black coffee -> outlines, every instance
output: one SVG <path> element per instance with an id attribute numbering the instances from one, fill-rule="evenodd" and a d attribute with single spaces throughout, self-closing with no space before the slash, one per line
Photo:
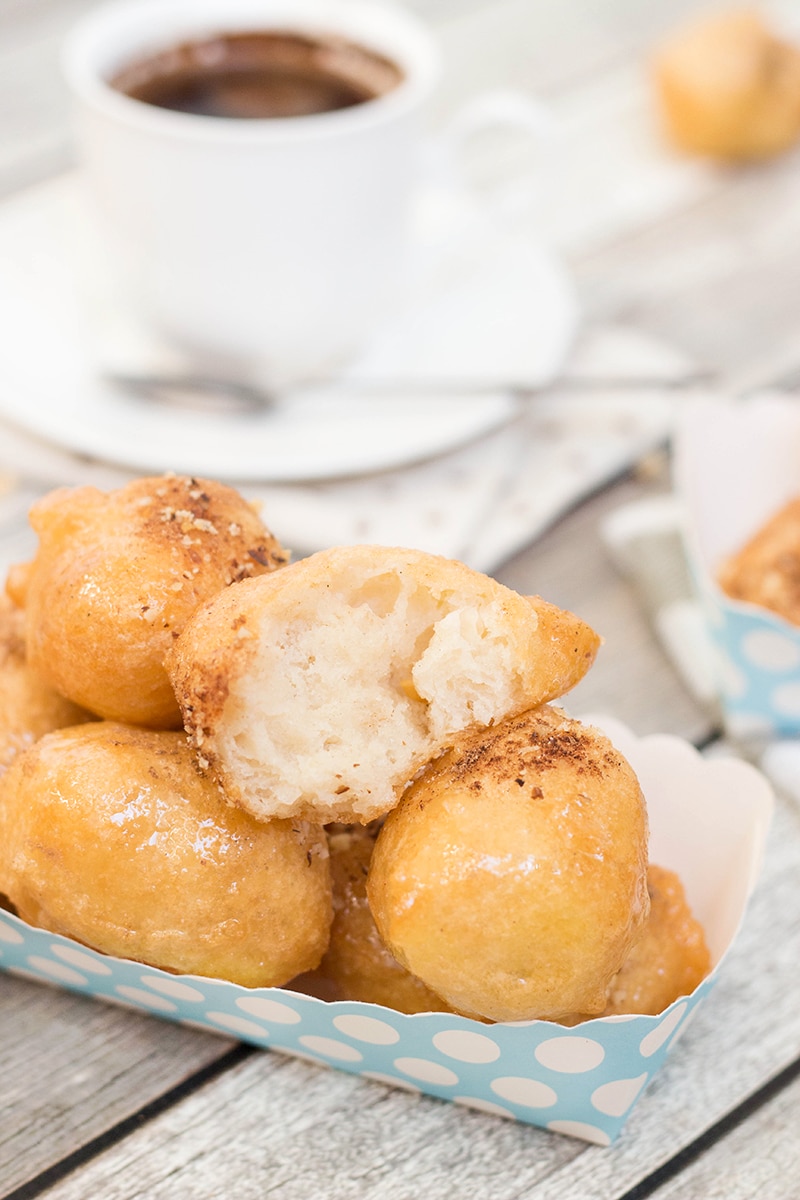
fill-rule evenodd
<path id="1" fill-rule="evenodd" d="M 375 52 L 338 37 L 314 37 L 282 31 L 220 34 L 206 40 L 187 42 L 126 66 L 112 78 L 110 86 L 144 103 L 171 110 L 213 117 L 255 119 L 300 116 L 343 109 L 383 96 L 401 82 L 404 75 L 395 63 Z"/>

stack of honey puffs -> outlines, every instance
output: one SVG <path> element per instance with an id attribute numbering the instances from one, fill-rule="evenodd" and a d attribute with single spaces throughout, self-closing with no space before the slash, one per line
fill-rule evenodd
<path id="1" fill-rule="evenodd" d="M 84 488 L 56 490 L 33 506 L 30 520 L 40 542 L 33 561 L 11 570 L 0 626 L 0 891 L 22 919 L 104 952 L 171 971 L 224 978 L 245 987 L 290 986 L 330 998 L 374 1002 L 406 1012 L 449 1010 L 483 1021 L 548 1019 L 571 1024 L 603 1013 L 655 1012 L 694 988 L 710 967 L 705 940 L 674 874 L 648 864 L 647 808 L 634 771 L 605 736 L 552 705 L 581 679 L 596 657 L 600 638 L 580 619 L 536 597 L 524 597 L 458 562 L 404 548 L 341 546 L 290 564 L 288 554 L 238 491 L 211 481 L 173 475 L 140 479 L 110 493 Z"/>

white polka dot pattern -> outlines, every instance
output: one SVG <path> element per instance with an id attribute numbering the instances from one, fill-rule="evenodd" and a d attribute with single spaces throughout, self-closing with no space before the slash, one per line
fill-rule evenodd
<path id="1" fill-rule="evenodd" d="M 558 1099 L 558 1094 L 552 1087 L 538 1080 L 516 1076 L 495 1078 L 490 1085 L 493 1092 L 500 1097 L 525 1107 L 536 1108 L 548 1108 L 554 1106 Z"/>
<path id="2" fill-rule="evenodd" d="M 295 1009 L 284 1003 L 268 998 L 250 995 L 245 995 L 236 999 L 236 1006 L 243 1011 L 268 1022 L 282 1025 L 299 1023 L 302 1019 Z"/>
<path id="3" fill-rule="evenodd" d="M 283 989 L 245 989 L 217 980 L 178 976 L 98 954 L 51 934 L 31 928 L 6 913 L 0 921 L 0 966 L 17 976 L 58 985 L 115 1004 L 167 1017 L 185 1026 L 235 1038 L 320 1065 L 337 1067 L 410 1092 L 423 1092 L 487 1114 L 531 1123 L 601 1144 L 609 1144 L 619 1132 L 631 1108 L 712 980 L 658 1018 L 634 1017 L 590 1021 L 577 1033 L 540 1021 L 489 1026 L 444 1013 L 405 1015 L 372 1005 L 329 1003 Z"/>
<path id="4" fill-rule="evenodd" d="M 448 1067 L 426 1058 L 410 1057 L 402 1056 L 395 1059 L 393 1065 L 400 1072 L 422 1082 L 450 1087 L 456 1085 L 459 1081 L 459 1077 Z"/>
<path id="5" fill-rule="evenodd" d="M 622 1116 L 632 1105 L 641 1089 L 648 1080 L 647 1072 L 633 1079 L 615 1080 L 601 1085 L 592 1093 L 591 1102 L 598 1112 L 604 1113 L 612 1116 Z"/>
<path id="6" fill-rule="evenodd" d="M 28 967 L 35 972 L 41 972 L 43 976 L 64 984 L 76 986 L 88 986 L 88 981 L 86 976 L 61 962 L 38 955 L 33 955 L 28 958 Z"/>
<path id="7" fill-rule="evenodd" d="M 604 1049 L 597 1041 L 581 1036 L 564 1036 L 550 1039 L 540 1044 L 536 1051 L 536 1058 L 543 1065 L 554 1071 L 565 1073 L 582 1073 L 590 1071 L 601 1064 L 605 1055 Z"/>
<path id="8" fill-rule="evenodd" d="M 468 1063 L 492 1063 L 500 1057 L 501 1051 L 496 1041 L 484 1035 L 462 1030 L 444 1030 L 433 1037 L 433 1044 L 440 1052 L 454 1059 Z"/>
<path id="9" fill-rule="evenodd" d="M 328 1037 L 313 1035 L 303 1035 L 298 1040 L 300 1045 L 321 1056 L 339 1061 L 358 1062 L 363 1061 L 363 1054 L 359 1049 L 344 1042 Z"/>
<path id="10" fill-rule="evenodd" d="M 164 1013 L 177 1013 L 179 1009 L 177 1004 L 167 998 L 138 987 L 120 984 L 115 989 L 118 996 L 124 1000 L 130 1002 L 147 1009 Z"/>
<path id="11" fill-rule="evenodd" d="M 800 721 L 800 681 L 784 684 L 776 688 L 772 695 L 772 702 L 778 714 L 791 720 Z"/>
<path id="12" fill-rule="evenodd" d="M 18 946 L 22 945 L 25 939 L 23 934 L 6 920 L 0 920 L 0 942 Z"/>
<path id="13" fill-rule="evenodd" d="M 649 1058 L 659 1050 L 668 1040 L 678 1027 L 686 1009 L 686 1002 L 679 1002 L 670 1008 L 656 1027 L 643 1038 L 640 1044 L 640 1052 L 644 1057 Z"/>
<path id="14" fill-rule="evenodd" d="M 51 949 L 53 956 L 85 973 L 107 976 L 112 973 L 112 969 L 105 960 L 89 951 L 77 949 L 70 945 L 61 945 L 53 942 Z"/>
<path id="15" fill-rule="evenodd" d="M 715 591 L 709 591 L 706 597 L 707 627 L 713 641 L 717 683 L 729 732 L 739 738 L 793 736 L 800 732 L 800 630 L 769 611 L 738 603 Z"/>
<path id="16" fill-rule="evenodd" d="M 800 662 L 800 646 L 785 635 L 770 629 L 753 629 L 742 638 L 741 649 L 743 658 L 746 663 L 766 671 L 784 674 L 789 670 L 796 670 Z"/>
<path id="17" fill-rule="evenodd" d="M 372 1017 L 350 1014 L 335 1017 L 332 1023 L 337 1030 L 354 1039 L 376 1045 L 393 1045 L 399 1041 L 400 1035 L 397 1030 L 385 1022 Z"/>
<path id="18" fill-rule="evenodd" d="M 235 1014 L 222 1011 L 208 1010 L 205 1015 L 208 1021 L 222 1030 L 237 1034 L 244 1038 L 257 1040 L 266 1037 L 268 1033 L 266 1028 Z"/>
<path id="19" fill-rule="evenodd" d="M 141 983 L 146 987 L 152 989 L 159 994 L 187 1003 L 201 1003 L 204 999 L 204 994 L 199 988 L 180 982 L 171 976 L 167 978 L 146 974 L 141 977 Z"/>

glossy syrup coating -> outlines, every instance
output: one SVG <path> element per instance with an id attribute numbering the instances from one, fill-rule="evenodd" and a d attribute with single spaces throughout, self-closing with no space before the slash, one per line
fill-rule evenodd
<path id="1" fill-rule="evenodd" d="M 16 755 L 29 747 L 47 732 L 92 719 L 90 714 L 55 691 L 27 662 L 24 637 L 25 614 L 5 596 L 0 596 L 0 775 L 6 770 Z"/>
<path id="2" fill-rule="evenodd" d="M 198 604 L 237 580 L 271 571 L 287 562 L 287 555 L 248 503 L 233 488 L 183 475 L 139 479 L 109 494 L 92 487 L 55 490 L 34 505 L 29 516 L 40 543 L 30 569 L 15 581 L 19 599 L 26 607 L 26 638 L 29 661 L 60 692 L 101 717 L 157 728 L 179 728 L 182 719 L 163 666 L 163 657 Z"/>
<path id="3" fill-rule="evenodd" d="M 231 800 L 259 817 L 298 816 L 321 821 L 366 824 L 389 811 L 413 776 L 464 730 L 484 726 L 561 695 L 581 679 L 592 663 L 601 640 L 585 621 L 536 597 L 526 597 L 457 561 L 401 547 L 351 546 L 323 550 L 268 576 L 245 581 L 220 593 L 196 612 L 168 655 L 167 665 L 190 735 L 202 759 L 217 775 Z"/>
<path id="4" fill-rule="evenodd" d="M 679 876 L 673 871 L 651 864 L 647 876 L 650 901 L 650 913 L 640 938 L 632 948 L 611 986 L 607 1006 L 603 1015 L 638 1013 L 657 1015 L 679 997 L 691 994 L 710 970 L 710 955 L 702 926 L 692 913 Z"/>
<path id="5" fill-rule="evenodd" d="M 331 986 L 330 998 L 378 1004 L 403 1012 L 449 1011 L 449 1006 L 403 967 L 386 948 L 378 933 L 367 899 L 366 886 L 368 870 L 377 831 L 369 827 L 354 826 L 329 833 L 334 912 L 329 947 L 319 967 L 318 975 Z"/>
<path id="6" fill-rule="evenodd" d="M 646 883 L 648 823 L 644 798 L 633 770 L 605 736 L 546 705 L 490 729 L 469 733 L 418 778 L 385 822 L 376 842 L 367 884 L 369 902 L 382 939 L 401 962 L 460 1013 L 496 1021 L 557 1019 L 574 1012 L 599 1014 L 604 1009 L 609 985 L 641 931 L 649 909 Z"/>
<path id="7" fill-rule="evenodd" d="M 172 971 L 222 978 L 248 987 L 280 985 L 317 965 L 326 947 L 332 912 L 327 844 L 322 827 L 286 821 L 260 823 L 227 805 L 215 785 L 200 776 L 183 733 L 145 730 L 112 722 L 96 722 L 48 734 L 16 759 L 0 781 L 0 891 L 7 895 L 23 920 L 107 953 Z"/>

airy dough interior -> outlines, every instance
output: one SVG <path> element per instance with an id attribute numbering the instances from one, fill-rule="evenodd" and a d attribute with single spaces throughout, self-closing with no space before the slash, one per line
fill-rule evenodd
<path id="1" fill-rule="evenodd" d="M 395 794 L 454 732 L 474 724 L 488 724 L 521 703 L 523 687 L 501 605 L 497 601 L 464 607 L 447 591 L 435 596 L 414 581 L 388 572 L 375 575 L 348 592 L 343 586 L 310 596 L 306 610 L 287 626 L 263 616 L 259 630 L 259 650 L 244 675 L 232 681 L 219 736 L 219 750 L 229 772 L 233 772 L 255 808 L 261 799 L 270 815 L 292 815 L 306 796 L 317 807 L 329 803 L 332 817 L 344 809 L 368 819 L 377 809 L 391 807 Z"/>

